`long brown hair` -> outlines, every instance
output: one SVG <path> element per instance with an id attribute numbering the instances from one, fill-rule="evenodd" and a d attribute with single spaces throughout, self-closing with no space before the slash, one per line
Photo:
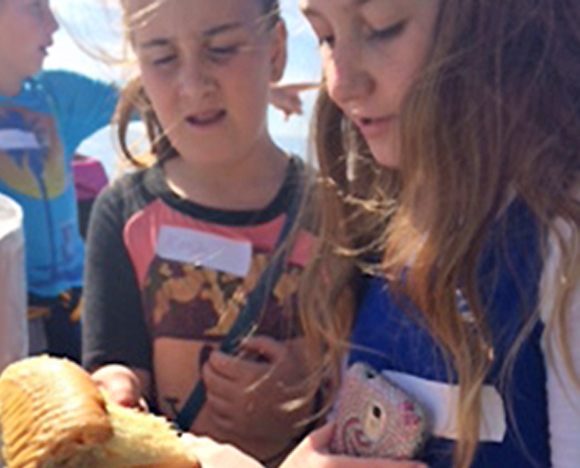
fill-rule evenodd
<path id="1" fill-rule="evenodd" d="M 122 153 L 129 162 L 138 167 L 148 166 L 154 160 L 159 159 L 163 160 L 177 156 L 177 152 L 171 144 L 164 130 L 161 126 L 143 87 L 139 74 L 137 72 L 121 91 L 114 119 L 116 126 L 118 139 Z M 136 157 L 129 146 L 127 136 L 130 122 L 136 112 L 145 126 L 148 140 L 151 147 L 150 153 Z M 127 0 L 121 0 L 123 11 L 123 22 L 125 29 L 125 50 L 130 49 L 130 33 L 133 26 L 141 23 L 144 19 L 157 6 L 157 2 L 138 12 L 134 17 L 130 17 L 126 4 Z M 262 7 L 263 17 L 271 28 L 281 19 L 278 0 L 257 0 Z M 165 0 L 157 0 L 161 2 Z"/>
<path id="2" fill-rule="evenodd" d="M 491 339 L 478 292 L 477 268 L 488 229 L 515 194 L 532 210 L 540 227 L 550 231 L 555 218 L 561 218 L 571 226 L 571 238 L 559 242 L 564 252 L 561 273 L 566 280 L 559 289 L 549 317 L 545 340 L 551 355 L 562 352 L 569 371 L 574 376 L 565 325 L 572 288 L 580 281 L 579 235 L 580 207 L 570 192 L 580 168 L 580 4 L 574 0 L 441 0 L 437 29 L 428 60 L 406 98 L 401 113 L 401 167 L 395 172 L 374 164 L 362 140 L 323 89 L 318 100 L 315 130 L 317 153 L 322 178 L 321 241 L 304 294 L 302 317 L 315 340 L 323 340 L 326 348 L 334 351 L 334 363 L 348 335 L 344 323 L 351 323 L 354 316 L 338 316 L 336 299 L 352 279 L 353 261 L 342 261 L 342 271 L 333 267 L 329 295 L 328 263 L 361 252 L 361 247 L 383 259 L 379 268 L 391 281 L 395 289 L 408 295 L 422 312 L 431 333 L 441 346 L 458 375 L 460 392 L 457 424 L 459 437 L 454 456 L 454 467 L 467 468 L 473 460 L 479 433 L 482 383 L 491 365 Z M 460 285 L 475 319 L 467 326 L 457 308 L 455 294 Z M 415 222 L 417 207 L 429 192 L 429 209 L 423 213 L 420 229 Z M 532 321 L 538 320 L 537 311 L 528 311 Z M 399 281 L 405 268 L 405 284 Z M 520 337 L 511 353 L 516 354 Z"/>

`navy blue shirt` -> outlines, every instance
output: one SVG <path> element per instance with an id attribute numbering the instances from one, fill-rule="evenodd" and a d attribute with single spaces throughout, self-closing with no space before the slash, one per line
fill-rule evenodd
<path id="1" fill-rule="evenodd" d="M 542 266 L 540 251 L 541 236 L 534 218 L 524 205 L 516 201 L 512 203 L 504 215 L 493 226 L 480 259 L 478 275 L 480 295 L 493 338 L 494 362 L 485 383 L 486 387 L 501 398 L 503 405 L 499 412 L 504 420 L 493 419 L 499 426 L 506 425 L 506 431 L 500 431 L 501 437 L 481 440 L 471 468 L 541 468 L 550 466 L 546 384 L 546 373 L 541 346 L 542 324 L 538 322 L 519 350 L 510 378 L 505 382 L 499 379 L 508 353 L 526 321 L 536 309 Z M 456 379 L 452 371 L 450 376 L 441 350 L 417 318 L 400 307 L 401 301 L 395 301 L 385 280 L 376 277 L 367 279 L 352 337 L 353 347 L 348 361 L 364 361 L 384 373 L 415 377 L 424 384 L 425 391 L 430 392 L 430 381 L 440 387 L 453 389 Z M 420 458 L 432 468 L 452 468 L 453 435 L 446 434 L 431 435 Z M 469 311 L 462 303 L 461 293 L 458 288 L 459 308 L 469 320 Z M 488 409 L 484 404 L 483 413 Z"/>

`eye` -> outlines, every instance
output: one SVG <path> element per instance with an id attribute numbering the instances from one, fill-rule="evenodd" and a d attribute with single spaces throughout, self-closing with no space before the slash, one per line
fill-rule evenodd
<path id="1" fill-rule="evenodd" d="M 319 42 L 319 46 L 326 46 L 330 48 L 334 48 L 335 41 L 334 37 L 329 35 L 330 36 L 319 36 L 318 40 Z"/>
<path id="2" fill-rule="evenodd" d="M 391 26 L 382 29 L 374 30 L 376 29 L 371 29 L 368 35 L 369 40 L 391 40 L 396 38 L 402 34 L 406 28 L 407 24 L 407 19 Z"/>
<path id="3" fill-rule="evenodd" d="M 237 44 L 233 45 L 224 47 L 210 46 L 207 47 L 207 55 L 212 61 L 217 62 L 224 62 L 238 54 L 240 49 L 240 45 Z"/>
<path id="4" fill-rule="evenodd" d="M 317 19 L 311 18 L 313 19 L 309 19 L 310 25 L 313 31 L 317 38 L 320 47 L 326 46 L 331 48 L 334 47 L 335 42 L 335 38 L 333 34 L 331 34 L 332 30 L 329 24 L 316 18 Z"/>
<path id="5" fill-rule="evenodd" d="M 163 66 L 171 63 L 177 59 L 177 55 L 175 54 L 170 54 L 172 55 L 168 55 L 153 59 L 151 63 L 156 66 Z"/>
<path id="6" fill-rule="evenodd" d="M 31 2 L 29 6 L 31 11 L 36 14 L 38 14 L 42 11 L 43 7 L 44 0 L 36 0 L 32 2 Z"/>

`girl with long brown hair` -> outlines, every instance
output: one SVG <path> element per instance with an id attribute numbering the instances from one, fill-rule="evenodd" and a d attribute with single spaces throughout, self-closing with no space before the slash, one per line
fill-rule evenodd
<path id="1" fill-rule="evenodd" d="M 576 467 L 580 458 L 580 226 L 580 5 L 567 0 L 301 0 L 301 5 L 319 39 L 325 79 L 320 96 L 315 130 L 321 181 L 319 246 L 305 282 L 302 307 L 304 328 L 327 360 L 323 369 L 336 376 L 346 346 L 350 347 L 349 362 L 365 361 L 413 396 L 427 411 L 431 435 L 418 459 L 431 468 Z M 283 464 L 283 468 L 410 467 L 414 462 L 351 458 L 327 454 L 333 428 L 329 426 L 308 437 Z M 359 289 L 357 312 L 344 307 L 345 290 Z"/>
<path id="2" fill-rule="evenodd" d="M 303 320 L 315 341 L 325 343 L 335 368 L 347 337 L 348 322 L 354 321 L 349 361 L 366 361 L 425 405 L 432 432 L 420 458 L 431 467 L 574 467 L 580 459 L 580 296 L 580 177 L 580 5 L 568 0 L 500 1 L 456 0 L 301 0 L 301 6 L 319 39 L 325 79 L 316 124 L 317 153 L 323 184 L 320 247 L 306 283 Z M 357 313 L 338 314 L 341 295 L 359 271 L 363 277 Z M 295 454 L 296 463 L 313 459 L 311 450 Z"/>

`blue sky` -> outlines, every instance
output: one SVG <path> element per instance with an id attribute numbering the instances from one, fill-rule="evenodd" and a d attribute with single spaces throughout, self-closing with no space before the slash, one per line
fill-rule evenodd
<path id="1" fill-rule="evenodd" d="M 61 26 L 54 38 L 54 44 L 45 63 L 46 68 L 60 68 L 74 70 L 103 80 L 119 80 L 123 72 L 94 57 L 99 50 L 116 51 L 120 43 L 120 27 L 118 10 L 115 6 L 117 0 L 52 0 L 51 4 L 55 11 Z M 281 0 L 282 13 L 289 31 L 289 60 L 283 82 L 309 82 L 319 80 L 320 68 L 317 49 L 317 43 L 309 27 L 298 10 L 298 0 Z M 301 153 L 306 152 L 306 142 L 312 105 L 315 97 L 315 92 L 308 92 L 303 94 L 305 114 L 303 117 L 293 117 L 286 122 L 280 112 L 272 109 L 269 115 L 270 129 L 275 139 L 288 150 Z M 113 156 L 114 151 L 111 141 L 109 129 L 104 129 L 83 145 L 80 149 L 88 154 L 103 158 L 108 165 Z M 88 55 L 83 49 L 92 53 Z"/>

